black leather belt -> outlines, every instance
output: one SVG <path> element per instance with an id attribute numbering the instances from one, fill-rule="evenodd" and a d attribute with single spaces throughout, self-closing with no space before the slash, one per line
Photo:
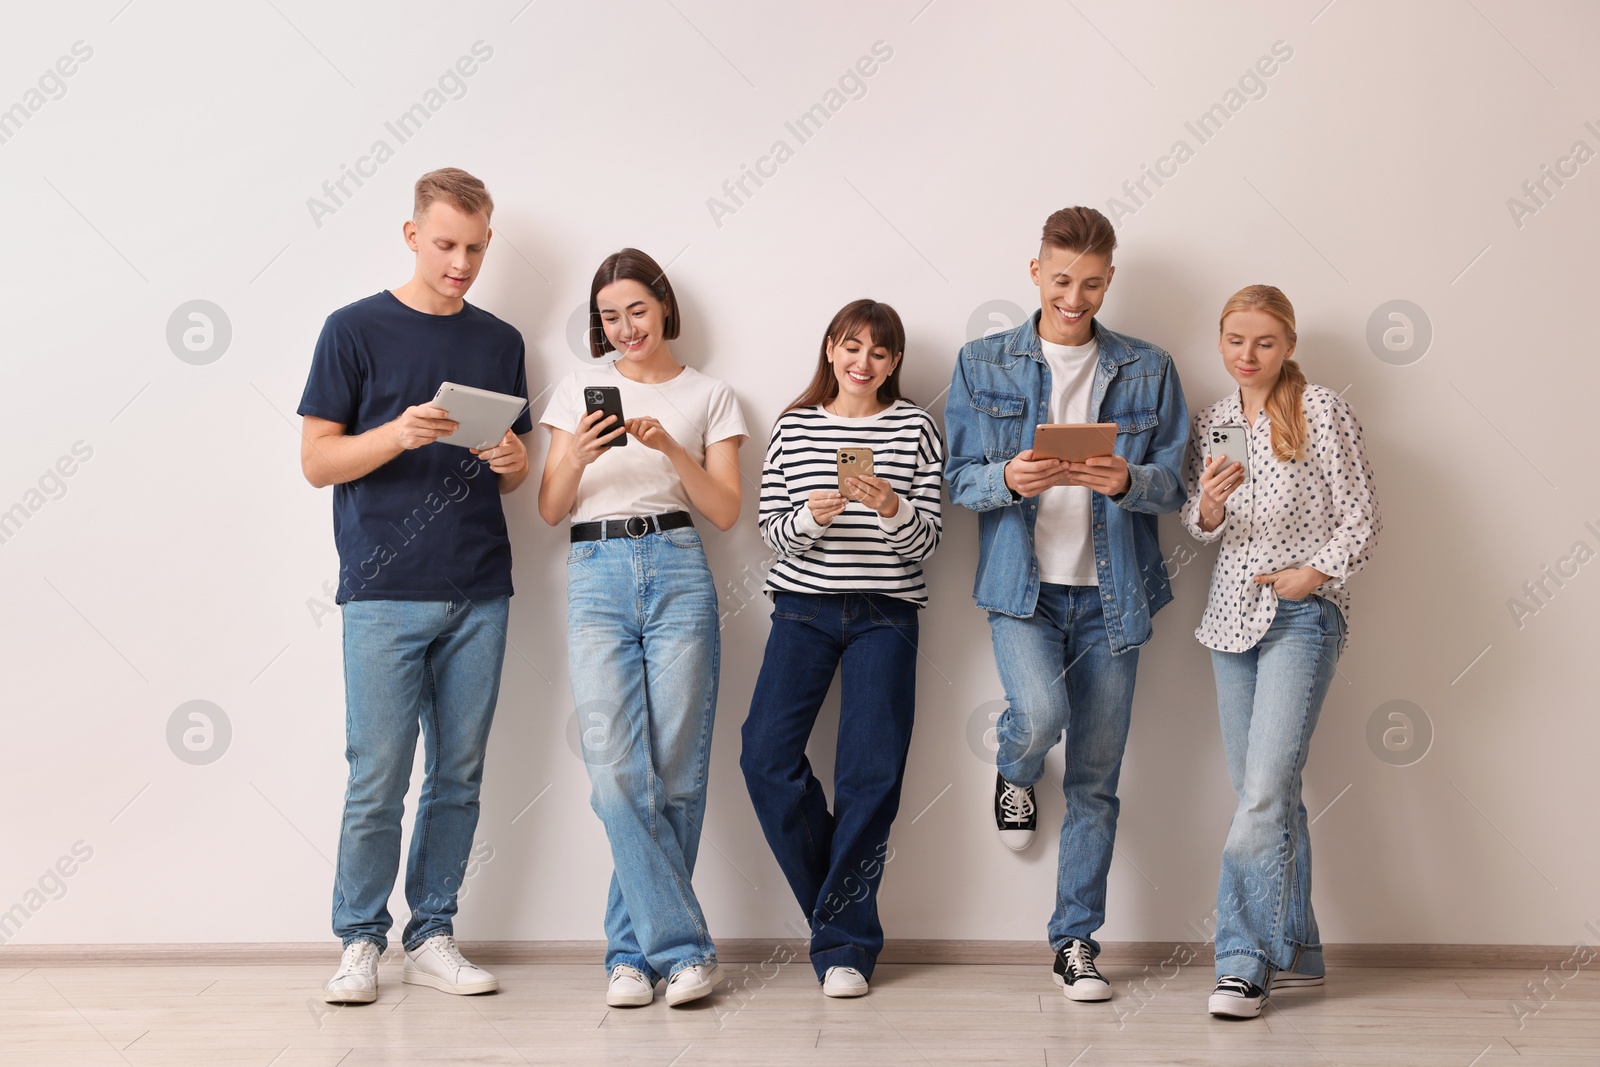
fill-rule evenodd
<path id="1" fill-rule="evenodd" d="M 682 510 L 659 515 L 645 516 L 633 516 L 626 519 L 617 519 L 573 524 L 570 529 L 572 543 L 625 537 L 637 539 L 651 533 L 693 526 L 692 515 Z"/>

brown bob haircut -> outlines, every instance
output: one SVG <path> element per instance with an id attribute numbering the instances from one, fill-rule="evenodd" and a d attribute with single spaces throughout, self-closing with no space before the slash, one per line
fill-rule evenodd
<path id="1" fill-rule="evenodd" d="M 1045 221 L 1041 237 L 1041 245 L 1081 254 L 1090 253 L 1103 255 L 1110 260 L 1117 243 L 1115 229 L 1105 215 L 1092 207 L 1074 206 L 1055 211 Z"/>
<path id="2" fill-rule="evenodd" d="M 636 248 L 625 248 L 605 258 L 595 274 L 590 289 L 588 343 L 591 356 L 597 361 L 614 348 L 606 336 L 597 301 L 598 293 L 607 286 L 622 280 L 634 280 L 645 286 L 664 307 L 663 337 L 668 340 L 677 339 L 680 328 L 680 312 L 673 290 L 663 271 L 653 258 Z"/>
<path id="3" fill-rule="evenodd" d="M 864 339 L 870 335 L 872 345 L 886 348 L 893 357 L 904 357 L 905 331 L 899 315 L 890 305 L 869 299 L 858 299 L 844 306 L 833 318 L 826 331 L 820 347 L 817 366 L 812 380 L 804 392 L 786 407 L 784 411 L 823 405 L 837 398 L 839 387 L 838 379 L 827 357 L 829 342 L 840 343 L 852 337 Z M 901 358 L 876 392 L 879 402 L 889 404 L 902 398 L 899 382 L 903 362 Z"/>

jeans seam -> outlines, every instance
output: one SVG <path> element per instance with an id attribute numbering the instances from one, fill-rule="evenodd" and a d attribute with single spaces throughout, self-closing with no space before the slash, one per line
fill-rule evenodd
<path id="1" fill-rule="evenodd" d="M 440 751 L 439 726 L 438 691 L 433 666 L 431 648 L 424 656 L 424 675 L 435 755 L 434 766 L 430 768 L 425 766 L 424 791 L 436 798 L 438 794 L 438 763 L 442 755 Z M 427 885 L 428 845 L 433 813 L 431 804 L 422 807 L 419 802 L 419 815 L 421 819 L 414 832 L 420 837 L 417 846 L 417 875 L 419 887 Z"/>
<path id="2" fill-rule="evenodd" d="M 1287 940 L 1285 928 L 1290 907 L 1290 897 L 1295 890 L 1295 880 L 1290 878 L 1291 869 L 1297 858 L 1295 825 L 1299 804 L 1298 800 L 1292 809 L 1286 806 L 1286 814 L 1281 826 L 1283 837 L 1281 847 L 1287 854 L 1278 864 L 1277 876 L 1279 880 L 1277 910 L 1269 945 L 1274 951 Z M 1318 662 L 1313 671 L 1303 698 L 1297 705 L 1300 713 L 1300 725 L 1297 754 L 1301 767 L 1295 776 L 1302 779 L 1303 791 L 1303 760 L 1308 754 L 1310 736 L 1311 700 L 1316 688 L 1322 657 L 1326 655 L 1326 645 L 1329 634 L 1319 633 L 1317 652 Z M 1319 631 L 1321 613 L 1319 608 Z"/>

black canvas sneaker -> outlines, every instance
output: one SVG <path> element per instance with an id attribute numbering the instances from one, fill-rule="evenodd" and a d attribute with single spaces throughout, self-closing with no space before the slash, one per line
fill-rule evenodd
<path id="1" fill-rule="evenodd" d="M 1253 1018 L 1259 1016 L 1267 999 L 1266 993 L 1258 986 L 1242 978 L 1233 976 L 1224 976 L 1218 979 L 1216 986 L 1208 1001 L 1208 1011 L 1215 1016 L 1242 1018 Z"/>
<path id="2" fill-rule="evenodd" d="M 997 829 L 1002 842 L 1009 848 L 1015 851 L 1025 850 L 1033 839 L 1037 825 L 1034 788 L 1013 786 L 997 773 L 994 803 L 994 812 Z"/>
<path id="3" fill-rule="evenodd" d="M 1112 991 L 1109 984 L 1096 968 L 1092 950 L 1087 942 L 1076 939 L 1070 941 L 1057 952 L 1052 974 L 1056 983 L 1062 986 L 1066 998 L 1076 1001 L 1103 1001 L 1111 999 Z"/>

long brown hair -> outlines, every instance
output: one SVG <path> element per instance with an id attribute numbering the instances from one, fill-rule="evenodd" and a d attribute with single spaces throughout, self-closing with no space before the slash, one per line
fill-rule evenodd
<path id="1" fill-rule="evenodd" d="M 1271 445 L 1274 456 L 1285 463 L 1304 457 L 1307 429 L 1301 403 L 1306 384 L 1304 373 L 1294 358 L 1286 358 L 1264 406 L 1271 423 Z M 1284 326 L 1287 344 L 1292 348 L 1296 344 L 1295 313 L 1291 303 L 1282 291 L 1271 285 L 1249 285 L 1235 293 L 1225 304 L 1219 320 L 1219 334 L 1229 314 L 1239 311 L 1263 311 L 1279 320 Z"/>
<path id="2" fill-rule="evenodd" d="M 673 340 L 679 336 L 680 312 L 673 290 L 663 271 L 653 258 L 642 251 L 629 247 L 608 256 L 597 270 L 592 280 L 589 302 L 589 318 L 588 343 L 591 356 L 597 361 L 614 348 L 606 335 L 597 300 L 598 293 L 607 286 L 619 280 L 634 280 L 645 286 L 663 306 L 664 316 L 662 335 L 664 339 Z"/>
<path id="3" fill-rule="evenodd" d="M 816 371 L 808 387 L 783 410 L 788 411 L 827 404 L 837 398 L 839 386 L 834 369 L 827 357 L 830 340 L 836 344 L 868 332 L 874 346 L 883 346 L 897 362 L 877 391 L 879 403 L 890 404 L 902 398 L 899 382 L 905 344 L 905 331 L 899 315 L 890 305 L 869 299 L 858 299 L 844 306 L 832 319 L 821 343 Z"/>

